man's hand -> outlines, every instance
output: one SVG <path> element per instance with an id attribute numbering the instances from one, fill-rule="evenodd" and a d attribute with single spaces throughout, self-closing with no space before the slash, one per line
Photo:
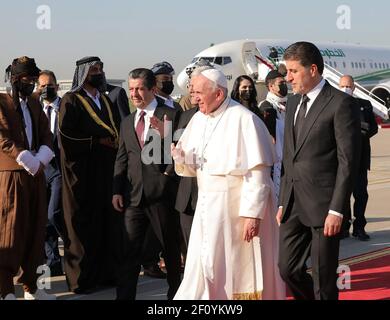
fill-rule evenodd
<path id="1" fill-rule="evenodd" d="M 181 142 L 178 142 L 176 147 L 174 143 L 171 144 L 171 155 L 174 161 L 178 164 L 184 164 L 185 162 L 185 154 L 182 148 L 181 147 Z"/>
<path id="2" fill-rule="evenodd" d="M 112 203 L 115 210 L 119 212 L 123 212 L 124 210 L 123 200 L 123 196 L 121 195 L 114 195 L 112 199 Z"/>
<path id="3" fill-rule="evenodd" d="M 260 219 L 248 218 L 243 218 L 244 220 L 243 236 L 243 240 L 248 242 L 249 243 L 254 237 L 259 235 Z"/>
<path id="4" fill-rule="evenodd" d="M 283 212 L 283 208 L 279 208 L 276 215 L 276 219 L 279 226 L 281 225 L 282 214 Z"/>
<path id="5" fill-rule="evenodd" d="M 325 223 L 324 232 L 324 236 L 327 237 L 331 237 L 335 236 L 340 232 L 342 224 L 343 218 L 337 216 L 332 214 L 329 214 L 326 219 Z"/>
<path id="6" fill-rule="evenodd" d="M 170 121 L 167 115 L 164 115 L 164 121 L 159 120 L 158 118 L 154 116 L 150 118 L 150 124 L 153 129 L 157 130 L 160 135 L 160 137 L 166 138 L 168 135 L 169 134 L 168 125 Z"/>

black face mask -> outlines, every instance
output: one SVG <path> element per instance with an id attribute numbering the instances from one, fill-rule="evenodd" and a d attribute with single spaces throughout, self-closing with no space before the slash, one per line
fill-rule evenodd
<path id="1" fill-rule="evenodd" d="M 88 83 L 93 87 L 97 89 L 101 92 L 106 91 L 107 84 L 104 72 L 100 74 L 90 75 L 89 78 Z"/>
<path id="2" fill-rule="evenodd" d="M 252 90 L 244 90 L 246 91 L 241 91 L 240 94 L 240 99 L 244 101 L 250 101 L 252 96 Z"/>
<path id="3" fill-rule="evenodd" d="M 288 88 L 286 83 L 283 83 L 279 85 L 279 93 L 282 97 L 286 97 L 288 93 Z"/>
<path id="4" fill-rule="evenodd" d="M 42 90 L 41 94 L 41 98 L 47 101 L 52 102 L 56 99 L 57 95 L 56 88 L 52 87 L 46 87 Z"/>
<path id="5" fill-rule="evenodd" d="M 18 88 L 19 90 L 20 95 L 24 97 L 28 97 L 32 95 L 33 91 L 34 91 L 35 85 L 34 83 L 30 84 L 30 83 L 19 82 Z"/>
<path id="6" fill-rule="evenodd" d="M 174 88 L 174 83 L 171 81 L 164 81 L 163 83 L 162 81 L 162 86 L 161 91 L 166 94 L 169 95 L 173 92 Z"/>

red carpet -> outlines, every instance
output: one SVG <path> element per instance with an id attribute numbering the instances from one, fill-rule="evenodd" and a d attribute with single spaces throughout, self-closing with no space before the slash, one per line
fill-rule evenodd
<path id="1" fill-rule="evenodd" d="M 340 261 L 340 265 L 348 265 L 351 269 L 350 281 L 345 282 L 351 286 L 351 290 L 340 290 L 340 300 L 390 300 L 390 248 L 386 248 L 375 252 Z"/>
<path id="2" fill-rule="evenodd" d="M 350 285 L 350 289 L 344 289 L 340 290 L 339 300 L 390 300 L 390 248 L 386 248 L 384 249 L 340 261 L 339 265 L 348 265 L 352 273 L 348 274 L 344 273 L 342 276 L 346 281 L 342 282 L 342 286 Z M 293 299 L 288 289 L 287 290 L 288 301 Z"/>

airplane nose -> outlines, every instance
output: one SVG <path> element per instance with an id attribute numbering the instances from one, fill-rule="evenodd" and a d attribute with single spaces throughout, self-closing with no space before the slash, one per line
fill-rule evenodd
<path id="1" fill-rule="evenodd" d="M 187 85 L 189 78 L 187 74 L 185 69 L 181 71 L 177 77 L 177 81 L 176 79 L 178 85 L 183 91 L 187 91 Z"/>

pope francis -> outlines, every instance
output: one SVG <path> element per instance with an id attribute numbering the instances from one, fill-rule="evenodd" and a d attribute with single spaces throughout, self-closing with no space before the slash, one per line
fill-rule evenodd
<path id="1" fill-rule="evenodd" d="M 199 189 L 198 201 L 191 232 L 183 281 L 175 297 L 179 300 L 233 300 L 285 299 L 285 289 L 277 267 L 278 229 L 275 218 L 276 208 L 275 192 L 271 176 L 271 168 L 275 160 L 275 152 L 271 137 L 262 121 L 255 115 L 237 102 L 227 97 L 227 83 L 225 75 L 216 69 L 194 70 L 191 83 L 200 110 L 193 117 L 176 146 L 172 145 L 172 155 L 175 162 L 175 170 L 179 176 L 197 177 Z"/>

